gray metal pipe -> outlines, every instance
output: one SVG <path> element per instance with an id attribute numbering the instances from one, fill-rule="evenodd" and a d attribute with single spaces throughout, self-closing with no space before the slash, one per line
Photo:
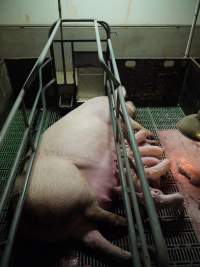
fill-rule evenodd
<path id="1" fill-rule="evenodd" d="M 97 21 L 95 20 L 94 19 L 94 23 L 96 38 L 97 46 L 98 58 L 101 65 L 108 76 L 113 82 L 116 86 L 119 86 L 120 84 L 119 80 L 113 74 L 109 69 L 106 64 L 104 60 L 102 49 L 100 37 L 98 27 Z"/>
<path id="2" fill-rule="evenodd" d="M 136 233 L 134 225 L 133 216 L 131 208 L 131 205 L 128 194 L 127 185 L 124 169 L 120 146 L 119 142 L 116 141 L 116 134 L 115 137 L 115 144 L 117 155 L 119 167 L 119 175 L 121 183 L 122 189 L 123 200 L 124 204 L 126 207 L 126 215 L 128 223 L 129 234 L 130 244 L 130 248 L 132 256 L 132 262 L 133 266 L 137 267 L 141 267 L 140 257 L 139 254 L 137 240 Z M 113 110 L 113 105 L 111 97 L 111 93 L 109 89 L 108 94 L 109 104 L 113 129 L 113 131 L 116 127 L 115 126 L 117 122 L 116 121 L 116 117 Z"/>
<path id="3" fill-rule="evenodd" d="M 200 0 L 198 0 L 196 5 L 195 12 L 193 19 L 192 25 L 191 26 L 190 33 L 189 35 L 187 44 L 185 52 L 185 57 L 189 57 L 190 53 L 191 46 L 194 34 L 194 32 L 198 16 L 200 7 Z"/>
<path id="4" fill-rule="evenodd" d="M 129 118 L 127 113 L 124 99 L 121 87 L 118 87 L 118 91 L 122 110 L 122 112 L 124 116 L 124 120 L 126 124 L 127 127 L 129 140 L 132 151 L 133 151 L 135 160 L 137 173 L 140 179 L 141 184 L 144 195 L 145 201 L 146 206 L 149 219 L 155 244 L 156 244 L 157 259 L 158 259 L 159 266 L 168 266 L 169 261 L 168 256 L 167 248 L 163 237 L 160 225 L 157 214 L 151 194 L 149 188 L 149 186 L 144 173 L 144 169 L 138 149 L 136 143 L 135 137 L 133 134 Z"/>
<path id="5" fill-rule="evenodd" d="M 14 182 L 15 176 L 20 159 L 24 150 L 24 148 L 28 139 L 28 135 L 32 126 L 33 121 L 36 109 L 42 89 L 42 83 L 41 85 L 42 78 L 41 69 L 40 71 L 40 86 L 33 105 L 28 121 L 28 126 L 27 126 L 25 131 L 19 148 L 14 161 L 12 168 L 7 181 L 6 186 L 2 195 L 0 199 L 0 214 L 1 214 L 7 198 L 8 198 L 9 193 Z M 45 87 L 45 89 L 47 85 L 48 87 L 54 83 L 55 81 L 53 78 Z M 18 109 L 13 109 L 13 112 L 16 112 L 17 110 Z M 11 118 L 11 121 L 9 120 L 10 123 L 12 120 Z M 21 99 L 20 97 L 19 100 Z"/>
<path id="6" fill-rule="evenodd" d="M 60 24 L 60 20 L 58 20 L 55 25 L 49 38 L 46 44 L 39 57 L 31 71 L 24 84 L 23 87 L 19 93 L 15 102 L 6 120 L 0 133 L 0 145 L 1 145 L 3 141 L 9 127 L 20 105 L 25 94 L 27 88 L 29 88 L 32 83 L 35 79 L 37 75 L 39 70 L 42 66 L 45 60 L 45 58 L 53 41 L 54 38 Z"/>
<path id="7" fill-rule="evenodd" d="M 133 178 L 131 172 L 131 170 L 125 146 L 124 141 L 125 140 L 123 132 L 120 126 L 118 126 L 119 130 L 119 136 L 120 136 L 123 153 L 123 156 L 125 163 L 127 174 L 127 180 L 130 191 L 130 194 L 136 222 L 140 239 L 140 243 L 143 256 L 143 265 L 144 267 L 151 266 L 150 256 L 149 255 L 146 238 L 145 236 L 143 224 L 139 208 L 138 200 L 136 194 Z M 118 123 L 119 125 L 119 120 Z"/>
<path id="8" fill-rule="evenodd" d="M 11 252 L 12 252 L 12 249 L 14 242 L 17 229 L 21 215 L 24 203 L 26 198 L 26 194 L 28 190 L 29 183 L 33 164 L 40 138 L 42 131 L 42 129 L 44 122 L 46 114 L 46 105 L 45 92 L 55 81 L 53 78 L 51 81 L 44 86 L 40 92 L 40 95 L 42 99 L 42 103 L 43 109 L 42 116 L 36 136 L 34 143 L 34 147 L 37 149 L 32 153 L 28 166 L 28 170 L 25 176 L 25 180 L 24 185 L 21 196 L 19 198 L 10 229 L 7 242 L 7 245 L 2 257 L 0 264 L 1 267 L 6 267 L 9 265 Z"/>
<path id="9" fill-rule="evenodd" d="M 29 164 L 27 173 L 25 177 L 25 183 L 22 194 L 19 199 L 18 203 L 17 204 L 16 211 L 14 215 L 9 233 L 8 239 L 7 241 L 7 245 L 2 257 L 1 262 L 1 267 L 7 267 L 9 264 L 10 260 L 10 256 L 12 249 L 17 228 L 22 211 L 23 206 L 25 201 L 26 195 L 27 192 L 30 179 L 31 172 L 34 160 L 36 154 L 36 150 L 31 156 L 30 162 Z M 35 147 L 37 147 L 42 129 L 42 126 L 45 118 L 46 110 L 44 110 L 42 116 L 41 123 L 40 121 L 39 129 L 37 134 L 35 144 L 34 142 Z"/>
<path id="10" fill-rule="evenodd" d="M 126 124 L 128 130 L 128 134 L 131 147 L 132 150 L 134 154 L 136 163 L 136 167 L 138 174 L 139 177 L 141 181 L 142 188 L 144 193 L 145 201 L 149 218 L 153 236 L 156 246 L 157 252 L 157 256 L 159 264 L 163 266 L 168 266 L 169 259 L 168 258 L 168 254 L 165 242 L 162 234 L 160 225 L 157 214 L 149 188 L 148 182 L 146 180 L 144 173 L 144 169 L 140 156 L 132 130 L 129 119 L 126 109 L 125 102 L 123 94 L 123 88 L 121 85 L 117 88 L 118 92 L 118 97 L 119 97 L 123 115 L 124 115 L 124 120 Z M 115 60 L 114 53 L 112 47 L 111 41 L 109 40 L 108 39 L 108 44 L 111 57 L 112 64 L 115 77 L 120 81 L 120 79 L 117 67 Z"/>

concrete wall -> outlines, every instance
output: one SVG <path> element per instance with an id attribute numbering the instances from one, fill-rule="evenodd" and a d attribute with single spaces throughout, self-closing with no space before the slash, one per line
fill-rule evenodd
<path id="1" fill-rule="evenodd" d="M 90 17 L 104 20 L 113 25 L 182 25 L 187 25 L 191 23 L 195 7 L 197 0 L 117 0 L 61 0 L 63 12 L 63 17 L 68 18 L 86 18 Z M 17 25 L 44 24 L 50 24 L 58 17 L 57 0 L 19 0 L 15 1 L 11 0 L 1 0 L 0 5 L 0 24 L 14 25 L 19 24 Z"/>
<path id="2" fill-rule="evenodd" d="M 61 0 L 63 11 L 63 17 L 70 18 L 83 18 L 94 17 L 105 20 L 111 24 L 112 36 L 112 40 L 115 52 L 117 58 L 137 57 L 141 58 L 154 57 L 183 57 L 189 33 L 189 28 L 194 12 L 196 0 L 115 0 L 111 1 L 103 0 Z M 33 0 L 19 0 L 15 1 L 9 0 L 0 0 L 0 57 L 4 58 L 29 57 L 38 57 L 48 37 L 49 25 L 58 18 L 57 4 L 57 0 Z M 69 36 L 83 38 L 94 36 L 94 31 L 87 27 L 77 27 L 65 29 L 65 37 Z M 196 56 L 200 56 L 200 28 L 197 26 L 191 51 L 191 55 Z M 91 45 L 77 47 L 78 50 L 91 50 Z M 56 54 L 58 58 L 58 63 L 60 62 L 59 51 L 57 48 Z M 65 47 L 68 53 L 69 48 Z"/>
<path id="3" fill-rule="evenodd" d="M 189 26 L 171 27 L 115 27 L 111 27 L 112 35 L 111 35 L 116 58 L 122 58 L 135 57 L 139 58 L 158 57 L 183 57 L 184 55 L 186 45 L 189 32 Z M 0 57 L 4 58 L 27 57 L 38 57 L 48 37 L 48 33 L 49 27 L 0 27 Z M 82 38 L 87 38 L 94 37 L 94 29 L 90 29 L 89 27 L 77 27 L 73 28 L 69 28 L 65 30 L 65 37 Z M 194 39 L 191 51 L 191 55 L 196 56 L 200 56 L 200 27 L 197 27 L 195 33 Z M 90 50 L 95 48 L 87 44 L 88 45 L 82 45 L 76 46 L 76 50 Z M 56 55 L 59 56 L 58 48 Z"/>

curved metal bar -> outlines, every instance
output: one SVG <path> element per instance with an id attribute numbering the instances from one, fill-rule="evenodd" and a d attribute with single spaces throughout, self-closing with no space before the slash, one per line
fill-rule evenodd
<path id="1" fill-rule="evenodd" d="M 110 38 L 110 29 L 109 25 L 105 22 L 104 21 L 100 21 L 93 19 L 62 19 L 62 22 L 78 22 L 76 23 L 83 22 L 85 23 L 89 22 L 94 23 L 94 21 L 98 21 L 96 22 L 99 23 L 105 30 L 107 35 L 107 39 Z"/>
<path id="2" fill-rule="evenodd" d="M 38 74 L 39 70 L 41 69 L 49 49 L 54 38 L 58 28 L 60 24 L 60 20 L 58 20 L 55 25 L 53 30 L 47 42 L 38 59 L 32 69 L 21 90 L 18 95 L 16 100 L 6 120 L 0 133 L 0 146 L 10 125 L 13 119 L 15 114 L 19 107 L 21 103 L 26 91 L 30 86 L 35 79 Z"/>
<path id="3" fill-rule="evenodd" d="M 60 20 L 58 20 L 55 25 L 51 34 L 48 40 L 39 57 L 32 69 L 30 73 L 23 86 L 24 90 L 25 90 L 30 87 L 30 86 L 35 78 L 36 78 L 37 74 L 43 63 L 50 47 L 52 43 L 57 31 L 59 26 L 60 26 Z"/>
<path id="4" fill-rule="evenodd" d="M 97 21 L 95 19 L 94 22 L 95 30 L 97 43 L 98 55 L 99 61 L 104 70 L 108 76 L 113 82 L 116 86 L 119 86 L 120 84 L 119 80 L 115 76 L 111 71 L 106 64 L 104 60 L 102 49 L 100 37 L 98 27 Z"/>
<path id="5" fill-rule="evenodd" d="M 105 30 L 106 28 L 107 35 L 107 39 L 110 39 L 111 31 L 110 30 L 110 26 L 108 25 L 109 24 L 104 21 L 98 21 L 99 24 L 104 27 Z"/>

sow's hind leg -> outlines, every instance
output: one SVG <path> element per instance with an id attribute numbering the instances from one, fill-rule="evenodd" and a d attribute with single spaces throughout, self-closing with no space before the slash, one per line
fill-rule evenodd
<path id="1" fill-rule="evenodd" d="M 103 255 L 111 260 L 117 259 L 122 261 L 130 259 L 130 253 L 115 246 L 110 242 L 104 238 L 98 230 L 98 224 L 102 223 L 113 226 L 126 226 L 126 222 L 124 218 L 102 209 L 98 204 L 95 196 L 92 192 L 92 189 L 86 179 L 75 165 L 68 161 L 59 157 L 38 158 L 33 169 L 26 206 L 26 210 L 30 212 L 34 212 L 34 222 L 31 226 L 31 232 L 26 222 L 24 224 L 25 228 L 23 233 L 27 236 L 32 234 L 31 238 L 39 238 L 51 242 L 67 241 L 72 239 L 82 243 L 100 255 Z"/>
<path id="2" fill-rule="evenodd" d="M 105 238 L 103 236 L 94 224 L 88 223 L 83 227 L 81 232 L 79 232 L 79 236 L 78 237 L 86 248 L 94 252 L 98 257 L 111 263 L 116 266 L 128 266 L 131 262 L 131 253 L 120 248 L 116 246 L 109 241 Z"/>
<path id="3" fill-rule="evenodd" d="M 77 225 L 77 229 L 73 229 L 72 239 L 75 239 L 79 243 L 80 241 L 82 245 L 102 259 L 112 263 L 117 266 L 122 264 L 127 267 L 131 261 L 131 254 L 127 251 L 120 248 L 116 246 L 109 241 L 100 233 L 99 228 L 99 224 L 104 224 L 109 228 L 113 230 L 113 227 L 117 229 L 122 227 L 126 227 L 127 225 L 126 219 L 121 216 L 112 213 L 101 208 L 98 204 L 96 200 L 95 200 L 88 205 L 83 212 L 83 215 L 80 221 L 80 225 Z M 64 236 L 64 232 L 62 235 Z"/>

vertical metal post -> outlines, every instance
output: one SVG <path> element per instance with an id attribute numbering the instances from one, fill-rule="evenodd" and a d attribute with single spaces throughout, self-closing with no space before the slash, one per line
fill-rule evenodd
<path id="1" fill-rule="evenodd" d="M 22 101 L 22 112 L 24 119 L 26 129 L 27 128 L 28 128 L 28 132 L 29 142 L 33 153 L 35 150 L 32 134 L 31 136 L 31 130 L 27 115 L 25 106 L 24 99 Z"/>
<path id="2" fill-rule="evenodd" d="M 191 27 L 189 36 L 185 52 L 185 57 L 188 57 L 190 53 L 190 50 L 192 42 L 193 37 L 196 24 L 199 12 L 200 6 L 200 0 L 197 0 L 196 8 L 195 9 L 195 13 L 193 19 L 193 21 Z"/>
<path id="3" fill-rule="evenodd" d="M 74 52 L 75 54 L 74 47 L 74 42 L 71 42 L 72 59 L 72 63 L 73 75 L 74 88 L 73 99 L 73 106 L 76 102 L 77 90 L 76 78 L 75 71 L 75 57 Z"/>
<path id="4" fill-rule="evenodd" d="M 60 26 L 61 42 L 61 50 L 62 58 L 63 70 L 64 80 L 64 84 L 67 84 L 66 71 L 65 55 L 64 50 L 63 35 L 62 19 L 62 15 L 61 0 L 58 0 L 58 5 L 59 17 L 61 21 Z"/>
<path id="5" fill-rule="evenodd" d="M 62 15 L 61 2 L 62 1 L 58 0 L 58 8 L 59 14 L 59 18 L 62 19 Z"/>

